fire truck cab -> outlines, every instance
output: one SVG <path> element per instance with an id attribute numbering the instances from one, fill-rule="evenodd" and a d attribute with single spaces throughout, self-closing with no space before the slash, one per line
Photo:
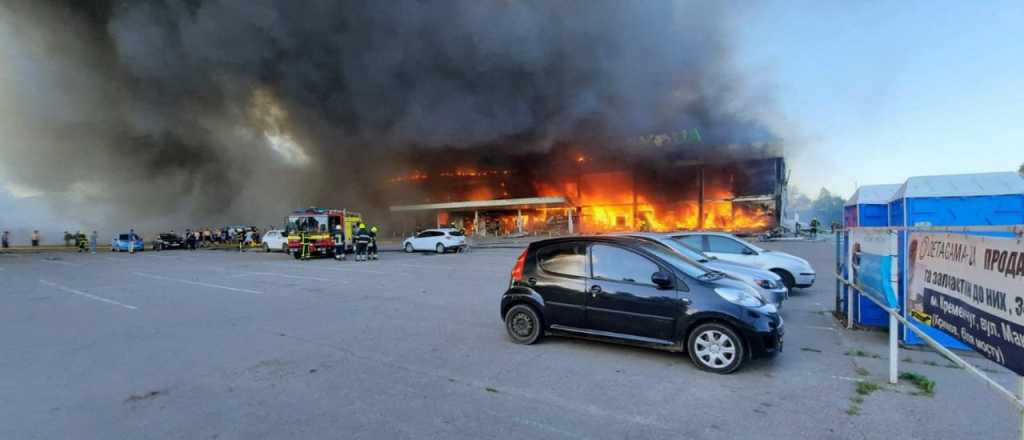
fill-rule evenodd
<path id="1" fill-rule="evenodd" d="M 287 219 L 286 232 L 289 252 L 298 259 L 300 255 L 302 243 L 302 233 L 306 234 L 311 245 L 310 255 L 334 256 L 336 243 L 334 238 L 338 224 L 342 226 L 345 238 L 344 248 L 347 253 L 353 249 L 353 240 L 352 233 L 353 225 L 357 225 L 362 222 L 361 214 L 344 209 L 329 209 L 313 207 L 294 211 Z"/>

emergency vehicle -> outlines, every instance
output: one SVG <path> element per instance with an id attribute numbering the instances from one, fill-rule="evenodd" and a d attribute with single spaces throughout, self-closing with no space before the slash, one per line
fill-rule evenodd
<path id="1" fill-rule="evenodd" d="M 354 246 L 352 234 L 353 226 L 362 222 L 362 214 L 344 209 L 329 209 L 313 207 L 294 211 L 287 219 L 286 228 L 288 251 L 297 259 L 301 258 L 302 234 L 306 234 L 311 245 L 310 250 L 310 256 L 333 256 L 335 252 L 335 237 L 337 225 L 341 225 L 344 231 L 346 252 L 352 251 Z"/>

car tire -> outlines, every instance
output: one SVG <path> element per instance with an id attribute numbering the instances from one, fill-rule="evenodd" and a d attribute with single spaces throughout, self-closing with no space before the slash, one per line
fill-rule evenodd
<path id="1" fill-rule="evenodd" d="M 746 353 L 744 343 L 737 333 L 729 326 L 717 323 L 707 323 L 699 326 L 691 332 L 688 338 L 687 351 L 693 363 L 699 368 L 703 370 L 720 374 L 731 374 L 741 367 L 745 359 Z"/>
<path id="2" fill-rule="evenodd" d="M 300 259 L 300 254 L 301 252 L 297 250 L 297 251 L 291 253 L 293 257 L 297 260 Z"/>
<path id="3" fill-rule="evenodd" d="M 290 250 L 286 242 L 281 246 L 281 251 L 287 254 L 290 254 Z"/>
<path id="4" fill-rule="evenodd" d="M 795 279 L 792 274 L 785 270 L 781 269 L 773 269 L 770 271 L 777 275 L 781 278 L 784 285 L 788 290 L 792 290 L 795 285 Z"/>
<path id="5" fill-rule="evenodd" d="M 505 316 L 506 331 L 515 344 L 530 345 L 539 341 L 543 336 L 543 323 L 537 311 L 532 307 L 525 304 L 519 304 L 510 308 Z"/>
<path id="6" fill-rule="evenodd" d="M 269 244 L 264 244 L 264 248 L 266 253 L 270 253 L 271 251 Z"/>
<path id="7" fill-rule="evenodd" d="M 406 253 L 410 253 L 414 252 L 414 249 L 411 243 L 406 243 L 404 247 L 404 249 Z"/>
<path id="8" fill-rule="evenodd" d="M 435 252 L 439 254 L 442 254 L 446 252 L 446 250 L 443 244 L 439 243 L 435 246 Z"/>

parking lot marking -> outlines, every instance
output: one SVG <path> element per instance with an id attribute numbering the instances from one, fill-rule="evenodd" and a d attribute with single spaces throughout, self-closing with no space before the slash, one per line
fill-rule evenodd
<path id="1" fill-rule="evenodd" d="M 864 379 L 850 377 L 842 376 L 830 376 L 834 379 L 835 379 L 854 382 L 860 382 Z"/>
<path id="2" fill-rule="evenodd" d="M 237 272 L 236 275 L 231 275 L 230 278 L 238 278 L 251 275 L 268 276 L 289 278 L 298 279 L 303 279 L 328 282 L 326 281 L 334 281 L 327 278 L 308 276 L 303 276 L 283 274 L 267 272 L 261 272 L 245 271 L 243 272 Z"/>
<path id="3" fill-rule="evenodd" d="M 72 294 L 81 296 L 98 301 L 122 307 L 133 310 L 137 310 L 137 307 L 106 298 L 101 297 L 54 283 L 47 280 L 38 280 L 43 284 Z"/>
<path id="4" fill-rule="evenodd" d="M 396 275 L 396 273 L 363 269 L 352 268 L 344 267 L 322 267 L 318 266 L 313 269 L 321 269 L 337 271 L 342 272 L 361 272 L 377 274 L 388 275 Z"/>
<path id="5" fill-rule="evenodd" d="M 195 281 L 172 278 L 139 272 L 133 272 L 134 275 L 160 280 L 171 281 L 220 289 L 245 293 L 262 294 L 263 292 L 226 286 Z"/>
<path id="6" fill-rule="evenodd" d="M 62 261 L 61 260 L 43 259 L 39 261 L 41 261 L 51 263 L 60 264 L 78 267 L 76 266 L 81 266 L 81 264 Z"/>

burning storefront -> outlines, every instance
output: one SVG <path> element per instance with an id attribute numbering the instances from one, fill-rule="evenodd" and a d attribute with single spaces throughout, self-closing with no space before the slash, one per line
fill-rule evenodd
<path id="1" fill-rule="evenodd" d="M 693 148 L 667 147 L 641 153 L 627 148 L 585 148 L 569 145 L 561 145 L 546 152 L 511 155 L 459 150 L 435 152 L 405 173 L 391 178 L 385 183 L 396 227 L 405 231 L 427 226 L 451 225 L 465 229 L 471 234 L 496 235 L 540 233 L 597 233 L 621 231 L 659 231 L 705 229 L 745 233 L 763 232 L 778 227 L 786 188 L 785 162 L 781 157 L 757 150 L 756 155 L 747 150 L 744 159 L 729 158 L 724 155 L 696 155 Z"/>

